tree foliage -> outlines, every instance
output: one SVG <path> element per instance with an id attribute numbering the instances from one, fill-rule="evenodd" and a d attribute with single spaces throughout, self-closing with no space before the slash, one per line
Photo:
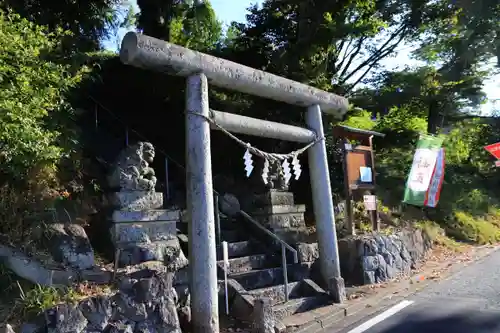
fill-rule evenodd
<path id="1" fill-rule="evenodd" d="M 196 50 L 207 52 L 216 48 L 221 40 L 222 34 L 222 24 L 218 21 L 215 13 L 210 3 L 207 1 L 197 5 L 183 5 L 180 15 L 172 19 L 170 33 L 170 42 L 177 44 Z"/>
<path id="2" fill-rule="evenodd" d="M 85 66 L 75 72 L 71 71 L 71 67 L 57 62 L 61 49 L 60 40 L 71 33 L 58 29 L 50 32 L 46 27 L 42 27 L 23 19 L 19 15 L 0 11 L 0 128 L 0 162 L 2 166 L 2 172 L 7 178 L 23 179 L 32 168 L 42 165 L 56 163 L 68 147 L 58 140 L 60 133 L 69 129 L 61 127 L 61 122 L 72 116 L 72 107 L 64 96 L 80 83 L 86 71 Z"/>
<path id="3" fill-rule="evenodd" d="M 487 98 L 482 90 L 485 73 L 477 71 L 468 75 L 463 73 L 460 80 L 454 81 L 433 66 L 423 66 L 418 68 L 410 68 L 400 71 L 384 71 L 368 80 L 370 87 L 358 90 L 353 97 L 353 101 L 370 111 L 384 115 L 393 107 L 402 107 L 410 112 L 414 116 L 427 119 L 429 125 L 423 130 L 435 134 L 438 128 L 450 120 L 472 110 L 477 110 Z"/>
<path id="4" fill-rule="evenodd" d="M 241 34 L 239 40 L 240 48 L 255 56 L 248 60 L 253 67 L 265 69 L 300 81 L 306 82 L 345 94 L 350 92 L 371 73 L 380 66 L 381 61 L 395 54 L 399 46 L 405 41 L 415 40 L 425 28 L 442 15 L 432 1 L 385 0 L 381 1 L 352 0 L 324 1 L 268 1 L 264 2 L 261 8 L 254 6 L 249 8 L 248 23 L 240 25 Z"/>
<path id="5" fill-rule="evenodd" d="M 214 11 L 208 0 L 200 3 L 189 1 L 178 1 L 174 0 L 160 1 L 138 0 L 138 5 L 141 11 L 137 17 L 138 28 L 148 35 L 197 50 L 204 51 L 208 51 L 215 48 L 221 40 L 222 34 L 222 25 L 217 19 Z"/>
<path id="6" fill-rule="evenodd" d="M 417 56 L 426 60 L 441 64 L 449 72 L 461 73 L 469 71 L 479 64 L 489 61 L 493 57 L 497 57 L 500 67 L 500 0 L 477 0 L 467 1 L 461 0 L 457 1 L 441 0 L 434 3 L 436 11 L 440 13 L 440 19 L 431 21 L 426 25 L 426 34 L 420 34 L 418 39 L 422 44 Z"/>
<path id="7" fill-rule="evenodd" d="M 5 0 L 0 3 L 0 8 L 5 10 L 10 9 L 32 22 L 42 26 L 46 26 L 50 32 L 58 29 L 62 29 L 73 33 L 61 36 L 63 45 L 65 49 L 73 52 L 92 51 L 100 49 L 100 43 L 114 34 L 121 25 L 129 23 L 120 19 L 119 10 L 130 8 L 129 4 L 123 0 L 62 1 L 40 0 Z"/>

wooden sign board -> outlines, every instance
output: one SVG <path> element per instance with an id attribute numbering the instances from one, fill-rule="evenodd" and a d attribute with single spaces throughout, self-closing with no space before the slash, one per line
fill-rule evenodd
<path id="1" fill-rule="evenodd" d="M 350 189 L 360 188 L 371 189 L 374 185 L 373 165 L 372 160 L 372 153 L 370 148 L 365 146 L 357 146 L 351 151 L 346 151 L 346 162 L 347 180 Z M 371 174 L 370 180 L 368 181 L 363 177 L 362 172 L 369 168 L 370 170 L 369 174 Z"/>
<path id="2" fill-rule="evenodd" d="M 366 210 L 371 220 L 374 232 L 380 229 L 378 217 L 375 192 L 376 182 L 376 174 L 373 149 L 373 137 L 384 137 L 384 134 L 372 131 L 358 129 L 343 125 L 336 125 L 333 129 L 333 134 L 342 150 L 343 158 L 343 164 L 344 182 L 346 202 L 346 213 L 348 232 L 352 235 L 356 235 L 356 230 L 353 218 L 352 200 L 359 201 L 363 197 Z"/>

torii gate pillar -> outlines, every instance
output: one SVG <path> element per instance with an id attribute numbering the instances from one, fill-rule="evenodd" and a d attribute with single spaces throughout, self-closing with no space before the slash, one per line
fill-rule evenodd
<path id="1" fill-rule="evenodd" d="M 215 226 L 211 152 L 210 125 L 205 117 L 209 117 L 208 90 L 207 78 L 203 73 L 187 77 L 186 98 L 186 140 L 187 182 L 186 186 L 187 194 L 187 207 L 190 218 L 189 229 L 189 259 L 190 279 L 191 309 L 193 332 L 198 333 L 219 333 L 218 297 Z"/>
<path id="2" fill-rule="evenodd" d="M 341 278 L 335 222 L 335 216 L 333 204 L 325 141 L 324 139 L 309 148 L 308 156 L 314 213 L 316 225 L 316 233 L 318 240 L 321 270 L 324 279 L 328 286 L 328 290 L 337 303 L 341 303 L 345 298 L 345 288 L 343 279 Z M 321 109 L 319 105 L 314 105 L 308 108 L 306 115 L 306 122 L 309 128 L 316 133 L 317 137 L 324 138 L 324 132 Z"/>

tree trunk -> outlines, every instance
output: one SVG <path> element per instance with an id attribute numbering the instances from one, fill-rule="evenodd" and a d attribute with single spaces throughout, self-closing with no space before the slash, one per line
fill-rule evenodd
<path id="1" fill-rule="evenodd" d="M 428 114 L 428 121 L 427 132 L 431 134 L 437 134 L 438 126 L 439 128 L 439 123 L 441 116 L 440 117 L 439 102 L 434 98 L 433 97 L 430 101 L 429 105 Z"/>

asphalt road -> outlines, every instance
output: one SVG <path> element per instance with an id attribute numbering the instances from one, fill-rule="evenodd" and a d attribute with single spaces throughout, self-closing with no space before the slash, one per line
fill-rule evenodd
<path id="1" fill-rule="evenodd" d="M 500 251 L 497 250 L 485 258 L 467 267 L 447 279 L 431 285 L 419 293 L 385 309 L 368 318 L 363 319 L 340 330 L 324 330 L 330 333 L 336 332 L 341 333 L 483 333 L 500 332 Z"/>

